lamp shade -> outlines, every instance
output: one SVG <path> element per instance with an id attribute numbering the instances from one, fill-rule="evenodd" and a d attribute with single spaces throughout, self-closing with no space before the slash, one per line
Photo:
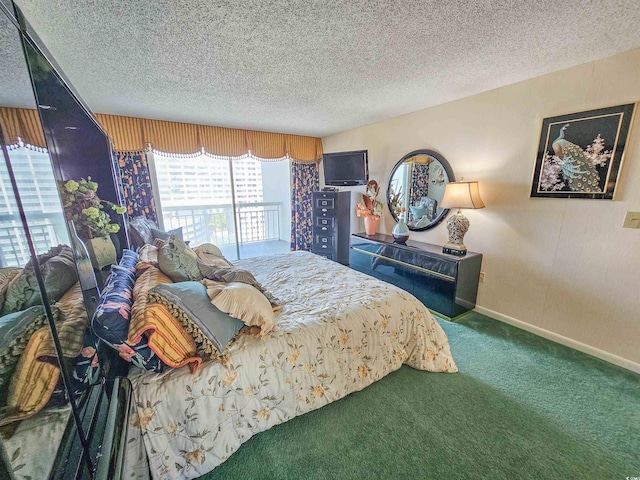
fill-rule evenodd
<path id="1" fill-rule="evenodd" d="M 472 182 L 451 182 L 446 185 L 444 196 L 439 206 L 444 209 L 460 208 L 473 209 L 477 209 L 484 208 L 485 206 L 479 194 L 479 190 L 478 181 Z"/>

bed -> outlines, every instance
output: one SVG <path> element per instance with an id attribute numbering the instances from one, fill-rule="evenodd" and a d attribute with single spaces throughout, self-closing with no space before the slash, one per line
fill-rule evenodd
<path id="1" fill-rule="evenodd" d="M 130 377 L 134 388 L 137 411 L 131 416 L 130 429 L 142 429 L 142 436 L 152 476 L 156 479 L 195 478 L 210 471 L 222 463 L 253 435 L 360 390 L 406 364 L 417 369 L 433 372 L 456 372 L 457 368 L 451 355 L 446 335 L 424 305 L 401 289 L 313 254 L 299 251 L 279 255 L 242 260 L 234 263 L 251 271 L 262 285 L 279 299 L 283 311 L 278 315 L 275 329 L 262 339 L 243 331 L 229 348 L 228 358 L 222 362 L 204 362 L 194 375 L 187 367 L 156 373 L 133 368 Z"/>

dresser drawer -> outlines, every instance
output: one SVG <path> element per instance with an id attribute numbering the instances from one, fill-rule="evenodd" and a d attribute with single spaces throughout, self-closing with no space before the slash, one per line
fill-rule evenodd
<path id="1" fill-rule="evenodd" d="M 427 256 L 418 250 L 404 249 L 388 244 L 378 244 L 370 242 L 358 242 L 352 245 L 352 250 L 360 251 L 376 258 L 375 264 L 384 265 L 393 265 L 406 267 L 418 270 L 430 275 L 438 277 L 450 282 L 454 282 L 457 275 L 457 263 L 434 257 Z"/>
<path id="2" fill-rule="evenodd" d="M 315 203 L 314 207 L 317 209 L 334 209 L 335 207 L 335 200 L 332 198 L 325 198 L 319 197 L 321 198 L 315 198 Z"/>
<path id="3" fill-rule="evenodd" d="M 355 269 L 391 283 L 408 291 L 430 308 L 448 318 L 453 318 L 475 308 L 482 256 L 469 251 L 466 256 L 458 258 L 443 254 L 441 246 L 412 241 L 404 245 L 394 243 L 393 238 L 382 234 L 367 236 L 363 234 L 354 234 L 351 238 L 351 266 Z"/>
<path id="4" fill-rule="evenodd" d="M 335 245 L 331 245 L 328 243 L 315 243 L 315 241 L 312 247 L 312 252 L 320 254 L 325 255 L 329 253 L 334 254 L 336 253 L 336 249 Z"/>
<path id="5" fill-rule="evenodd" d="M 320 208 L 315 208 L 313 212 L 313 216 L 316 217 L 336 217 L 337 215 L 337 210 L 332 208 L 324 207 Z"/>
<path id="6" fill-rule="evenodd" d="M 315 234 L 314 235 L 314 245 L 320 245 L 318 246 L 327 245 L 333 247 L 335 244 L 335 239 L 334 235 L 330 234 L 317 233 Z"/>
<path id="7" fill-rule="evenodd" d="M 334 217 L 330 217 L 318 216 L 320 217 L 315 217 L 315 227 L 323 227 L 329 229 L 323 231 L 332 231 L 335 225 L 335 221 Z"/>

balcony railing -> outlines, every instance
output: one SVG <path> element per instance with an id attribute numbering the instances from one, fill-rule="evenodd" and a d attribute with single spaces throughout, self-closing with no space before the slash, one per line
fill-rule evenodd
<path id="1" fill-rule="evenodd" d="M 16 215 L 0 215 L 0 266 L 24 266 L 31 258 L 23 226 L 20 217 Z M 68 241 L 68 235 L 62 214 L 26 213 L 29 224 L 29 229 L 34 245 L 37 254 L 44 253 L 54 246 Z"/>
<path id="2" fill-rule="evenodd" d="M 212 243 L 219 246 L 231 245 L 236 243 L 236 228 L 238 233 L 237 240 L 240 245 L 247 243 L 281 239 L 281 232 L 283 209 L 283 204 L 275 202 L 260 202 L 262 203 L 237 204 L 237 225 L 234 221 L 233 205 L 229 204 L 182 206 L 163 206 L 163 217 L 165 230 L 182 227 L 184 238 L 190 240 L 191 244 Z"/>

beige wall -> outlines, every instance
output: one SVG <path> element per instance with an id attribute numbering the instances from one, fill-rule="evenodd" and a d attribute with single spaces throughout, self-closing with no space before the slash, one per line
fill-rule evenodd
<path id="1" fill-rule="evenodd" d="M 369 149 L 370 176 L 385 186 L 393 165 L 405 154 L 415 149 L 426 148 L 438 151 L 450 162 L 457 178 L 479 181 L 485 209 L 464 211 L 472 224 L 464 242 L 469 249 L 484 254 L 482 270 L 486 273 L 486 281 L 480 285 L 478 300 L 481 311 L 559 340 L 636 370 L 640 361 L 640 230 L 621 228 L 625 210 L 640 211 L 640 111 L 636 113 L 614 201 L 595 200 L 528 198 L 543 117 L 640 101 L 640 49 L 630 52 L 331 136 L 323 139 L 324 152 L 359 149 Z M 442 245 L 447 239 L 446 226 L 442 224 L 431 231 L 412 233 L 411 239 Z M 394 223 L 387 211 L 378 230 L 390 233 Z M 364 231 L 362 220 L 353 215 L 352 231 Z"/>

